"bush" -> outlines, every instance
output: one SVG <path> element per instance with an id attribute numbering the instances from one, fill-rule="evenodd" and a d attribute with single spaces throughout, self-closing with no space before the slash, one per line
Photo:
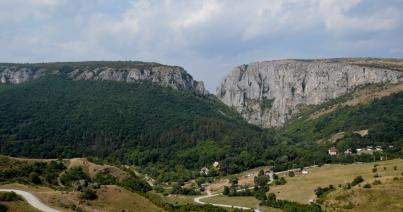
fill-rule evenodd
<path id="1" fill-rule="evenodd" d="M 41 179 L 39 177 L 40 175 L 36 172 L 31 172 L 29 176 L 31 182 L 35 184 L 41 184 Z"/>
<path id="2" fill-rule="evenodd" d="M 375 180 L 373 183 L 373 185 L 377 185 L 381 184 L 381 181 L 379 180 Z"/>
<path id="3" fill-rule="evenodd" d="M 116 185 L 118 181 L 117 180 L 115 177 L 109 174 L 101 173 L 97 173 L 94 178 L 93 181 L 99 184 L 100 185 Z"/>
<path id="4" fill-rule="evenodd" d="M 380 177 L 378 173 L 377 172 L 374 176 L 374 178 L 376 178 Z"/>
<path id="5" fill-rule="evenodd" d="M 368 183 L 363 186 L 365 188 L 371 188 L 371 185 Z"/>
<path id="6" fill-rule="evenodd" d="M 287 182 L 284 177 L 283 177 L 279 178 L 279 179 L 274 181 L 276 185 L 285 185 Z"/>
<path id="7" fill-rule="evenodd" d="M 372 171 L 373 173 L 377 172 L 377 168 L 373 168 Z"/>
<path id="8" fill-rule="evenodd" d="M 93 200 L 97 199 L 97 195 L 96 192 L 88 188 L 86 188 L 82 193 L 81 191 L 80 198 L 82 199 L 89 200 Z"/>
<path id="9" fill-rule="evenodd" d="M 1 192 L 0 195 L 0 201 L 15 201 L 22 200 L 22 198 L 14 192 Z"/>
<path id="10" fill-rule="evenodd" d="M 158 193 L 163 193 L 165 190 L 163 186 L 161 185 L 156 185 L 152 188 Z"/>
<path id="11" fill-rule="evenodd" d="M 87 175 L 87 174 L 83 172 L 81 168 L 72 168 L 64 173 L 60 178 L 61 183 L 66 186 L 71 186 L 73 182 L 75 182 L 81 180 L 85 180 L 89 183 L 90 179 Z"/>
<path id="12" fill-rule="evenodd" d="M 392 167 L 395 169 L 393 170 L 397 170 L 397 166 Z"/>
<path id="13" fill-rule="evenodd" d="M 352 181 L 351 185 L 354 186 L 364 181 L 363 177 L 362 176 L 358 176 Z"/>
<path id="14" fill-rule="evenodd" d="M 228 195 L 230 191 L 229 187 L 228 186 L 224 186 L 223 196 L 224 195 Z"/>
<path id="15" fill-rule="evenodd" d="M 294 177 L 295 175 L 296 174 L 292 171 L 291 171 L 288 173 L 289 177 Z"/>
<path id="16" fill-rule="evenodd" d="M 323 187 L 325 188 L 319 187 L 316 189 L 315 188 L 315 193 L 318 198 L 322 197 L 328 193 L 336 189 L 334 187 L 333 185 L 329 185 L 328 187 Z"/>

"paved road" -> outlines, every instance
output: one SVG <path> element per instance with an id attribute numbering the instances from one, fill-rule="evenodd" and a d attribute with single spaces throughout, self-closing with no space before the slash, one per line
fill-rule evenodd
<path id="1" fill-rule="evenodd" d="M 60 212 L 60 211 L 49 207 L 41 202 L 37 197 L 30 193 L 25 191 L 14 189 L 0 189 L 0 192 L 14 192 L 19 195 L 23 197 L 31 206 L 41 211 L 48 212 Z"/>

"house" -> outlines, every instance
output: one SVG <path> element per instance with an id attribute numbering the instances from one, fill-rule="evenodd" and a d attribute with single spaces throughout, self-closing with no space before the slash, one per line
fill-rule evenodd
<path id="1" fill-rule="evenodd" d="M 201 167 L 200 174 L 201 175 L 205 175 L 206 177 L 209 173 L 209 169 L 207 167 L 203 167 L 202 169 Z"/>
<path id="2" fill-rule="evenodd" d="M 302 170 L 302 174 L 308 174 L 308 171 L 306 170 Z"/>
<path id="3" fill-rule="evenodd" d="M 336 147 L 332 146 L 334 147 L 329 148 L 328 150 L 328 154 L 331 155 L 336 155 L 337 154 L 337 150 Z"/>

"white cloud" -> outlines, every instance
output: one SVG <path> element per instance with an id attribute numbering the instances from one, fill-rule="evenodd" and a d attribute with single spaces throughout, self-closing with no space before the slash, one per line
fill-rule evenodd
<path id="1" fill-rule="evenodd" d="M 402 56 L 402 51 L 392 50 L 401 48 L 403 41 L 401 35 L 403 31 L 403 2 L 399 0 L 374 1 L 369 0 L 230 0 L 82 0 L 0 0 L 0 28 L 0 44 L 2 48 L 0 58 L 5 61 L 44 61 L 65 60 L 128 59 L 155 61 L 165 63 L 183 64 L 196 76 L 206 81 L 211 90 L 222 76 L 230 70 L 223 68 L 250 61 L 285 57 L 336 56 L 347 56 L 357 54 L 377 55 L 381 53 Z"/>

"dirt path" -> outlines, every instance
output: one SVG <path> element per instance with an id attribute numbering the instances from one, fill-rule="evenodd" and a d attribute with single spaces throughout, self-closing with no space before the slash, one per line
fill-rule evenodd
<path id="1" fill-rule="evenodd" d="M 30 193 L 25 191 L 14 189 L 0 189 L 0 192 L 14 192 L 19 195 L 23 197 L 30 205 L 37 209 L 41 211 L 48 212 L 60 212 L 60 211 L 49 207 L 41 202 L 37 197 Z"/>

